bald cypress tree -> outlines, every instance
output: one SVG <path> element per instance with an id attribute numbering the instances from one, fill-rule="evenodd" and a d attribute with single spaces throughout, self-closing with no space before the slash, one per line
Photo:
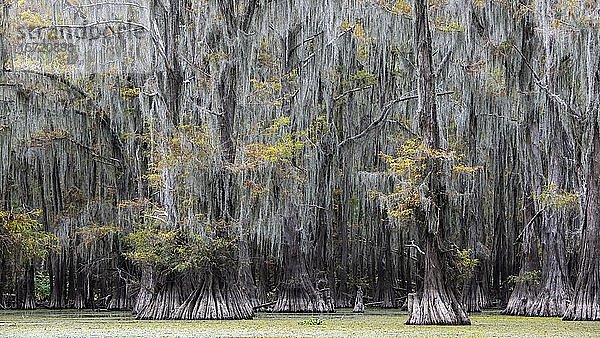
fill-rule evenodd
<path id="1" fill-rule="evenodd" d="M 406 324 L 417 325 L 469 325 L 470 321 L 456 296 L 455 291 L 450 283 L 446 272 L 447 266 L 442 248 L 444 243 L 448 224 L 448 201 L 446 194 L 446 185 L 443 164 L 440 158 L 432 157 L 426 163 L 426 189 L 424 205 L 424 213 L 426 218 L 424 267 L 423 282 L 423 290 L 417 294 L 409 304 L 409 318 Z M 429 27 L 428 6 L 428 0 L 416 0 L 415 5 L 415 37 L 416 63 L 418 72 L 419 122 L 424 146 L 434 151 L 441 149 L 437 111 L 434 69 L 432 59 L 432 53 L 431 32 Z"/>
<path id="2" fill-rule="evenodd" d="M 581 256 L 574 296 L 564 315 L 563 320 L 600 320 L 600 303 L 599 299 L 600 285 L 600 160 L 600 103 L 598 99 L 600 95 L 600 62 L 596 60 L 593 81 L 593 95 L 589 113 L 591 138 L 588 176 L 587 181 L 587 194 L 585 204 L 585 219 L 581 249 Z"/>

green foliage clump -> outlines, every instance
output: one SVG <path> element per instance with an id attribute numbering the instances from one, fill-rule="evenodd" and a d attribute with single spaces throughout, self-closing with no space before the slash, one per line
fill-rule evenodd
<path id="1" fill-rule="evenodd" d="M 283 117 L 274 119 L 270 126 L 265 129 L 265 136 L 270 137 L 273 142 L 258 142 L 247 144 L 245 148 L 246 155 L 252 160 L 250 167 L 266 163 L 272 163 L 289 164 L 296 155 L 301 152 L 304 147 L 304 142 L 300 140 L 299 136 L 293 132 L 285 132 L 283 129 L 291 123 L 290 117 L 285 116 Z"/>
<path id="2" fill-rule="evenodd" d="M 139 96 L 141 92 L 141 88 L 137 87 L 121 87 L 120 89 L 120 93 L 122 97 L 127 98 L 137 97 Z"/>
<path id="3" fill-rule="evenodd" d="M 124 241 L 126 248 L 125 257 L 134 262 L 153 266 L 162 271 L 168 271 L 181 272 L 211 267 L 224 268 L 233 264 L 237 247 L 235 239 L 221 237 L 214 240 L 204 239 L 197 235 L 193 236 L 187 235 L 182 231 L 176 230 L 164 230 L 146 223 L 124 237 Z"/>
<path id="4" fill-rule="evenodd" d="M 481 166 L 467 166 L 460 164 L 459 165 L 455 165 L 453 168 L 453 171 L 460 173 L 465 173 L 472 174 L 484 168 Z"/>
<path id="5" fill-rule="evenodd" d="M 472 254 L 472 249 L 461 249 L 463 250 L 457 248 L 455 258 L 455 266 L 457 274 L 456 275 L 459 281 L 464 281 L 471 277 L 475 268 L 479 264 L 479 260 L 475 258 L 471 258 Z"/>
<path id="6" fill-rule="evenodd" d="M 251 83 L 254 98 L 260 103 L 267 104 L 278 107 L 282 106 L 284 103 L 289 101 L 294 94 L 289 89 L 293 87 L 298 76 L 298 70 L 294 69 L 286 74 L 278 74 L 264 81 L 254 78 L 250 80 L 250 85 Z M 288 89 L 283 89 L 286 85 Z"/>
<path id="7" fill-rule="evenodd" d="M 286 134 L 279 138 L 279 140 L 272 144 L 258 143 L 253 143 L 246 146 L 246 154 L 251 158 L 256 160 L 276 163 L 279 162 L 289 162 L 297 153 L 303 149 L 304 143 L 295 138 L 290 134 Z"/>
<path id="8" fill-rule="evenodd" d="M 427 158 L 424 145 L 417 139 L 409 139 L 399 147 L 396 156 L 393 156 L 385 154 L 380 155 L 385 162 L 389 165 L 389 171 L 410 181 L 416 181 L 422 177 L 422 173 L 426 168 L 425 161 Z"/>
<path id="9" fill-rule="evenodd" d="M 43 230 L 43 224 L 38 221 L 41 211 L 37 210 L 25 212 L 0 211 L 0 243 L 1 251 L 8 254 L 9 257 L 17 257 L 26 262 L 30 262 L 37 258 L 42 258 L 46 256 L 50 250 L 56 250 L 58 246 L 58 241 L 57 237 Z"/>
<path id="10" fill-rule="evenodd" d="M 18 14 L 19 23 L 25 26 L 30 29 L 50 26 L 51 23 L 48 17 L 39 13 L 29 9 L 25 9 Z"/>
<path id="11" fill-rule="evenodd" d="M 282 88 L 282 83 L 280 78 L 274 78 L 266 81 L 261 81 L 257 79 L 252 79 L 250 80 L 252 87 L 253 91 L 260 101 L 264 102 L 269 100 L 273 96 L 279 93 Z"/>
<path id="12" fill-rule="evenodd" d="M 394 15 L 410 16 L 412 12 L 411 6 L 407 0 L 380 0 L 378 5 L 388 12 Z"/>
<path id="13" fill-rule="evenodd" d="M 272 125 L 265 130 L 269 133 L 275 133 L 277 132 L 284 126 L 290 125 L 291 121 L 290 117 L 286 116 L 285 116 L 278 118 L 274 119 Z"/>
<path id="14" fill-rule="evenodd" d="M 459 21 L 448 20 L 441 18 L 434 18 L 432 21 L 433 27 L 437 30 L 441 31 L 442 32 L 461 32 L 465 30 L 465 27 L 458 22 Z"/>
<path id="15" fill-rule="evenodd" d="M 37 271 L 34 278 L 35 292 L 35 297 L 37 302 L 42 302 L 50 300 L 51 292 L 51 286 L 50 277 L 47 271 Z"/>
<path id="16" fill-rule="evenodd" d="M 456 163 L 452 166 L 453 172 L 472 174 L 481 169 L 481 165 L 473 167 L 464 165 L 456 162 L 461 160 L 463 156 L 452 150 L 430 149 L 423 144 L 420 139 L 415 138 L 406 140 L 399 147 L 395 155 L 383 154 L 379 155 L 389 167 L 388 172 L 403 180 L 396 184 L 393 192 L 389 194 L 385 194 L 374 192 L 369 193 L 371 198 L 382 197 L 386 199 L 390 207 L 388 211 L 389 216 L 396 218 L 401 218 L 413 215 L 414 210 L 419 207 L 421 202 L 420 198 L 419 189 L 425 177 L 428 162 L 432 159 L 440 159 L 448 163 Z"/>
<path id="17" fill-rule="evenodd" d="M 528 285 L 539 285 L 541 282 L 541 271 L 539 270 L 530 270 L 532 271 L 528 271 L 523 274 L 519 276 L 511 275 L 507 280 L 509 284 L 514 285 L 518 283 L 524 283 Z"/>
<path id="18" fill-rule="evenodd" d="M 550 184 L 547 188 L 542 191 L 539 195 L 534 194 L 534 198 L 542 205 L 547 206 L 554 208 L 572 208 L 577 206 L 581 194 L 563 191 L 559 191 L 554 184 Z"/>
<path id="19" fill-rule="evenodd" d="M 272 47 L 268 40 L 262 38 L 259 43 L 258 51 L 257 60 L 258 65 L 262 67 L 273 67 L 276 63 L 276 61 L 272 51 Z"/>
<path id="20" fill-rule="evenodd" d="M 322 319 L 318 318 L 311 318 L 298 322 L 299 325 L 314 326 L 320 325 L 324 325 L 325 323 L 326 322 Z"/>
<path id="21" fill-rule="evenodd" d="M 374 74 L 366 70 L 357 70 L 350 78 L 350 80 L 354 82 L 356 85 L 365 86 L 374 84 L 377 80 L 377 76 Z"/>
<path id="22" fill-rule="evenodd" d="M 500 97 L 506 95 L 506 90 L 507 86 L 506 77 L 503 70 L 499 67 L 495 67 L 489 71 L 488 78 L 489 76 L 490 81 L 488 81 L 488 90 L 492 95 Z"/>
<path id="23" fill-rule="evenodd" d="M 412 9 L 409 3 L 405 0 L 397 0 L 391 9 L 391 12 L 396 15 L 411 15 L 412 11 Z"/>
<path id="24" fill-rule="evenodd" d="M 152 226 L 143 226 L 125 236 L 124 242 L 129 249 L 125 254 L 126 257 L 135 262 L 142 263 L 162 268 L 171 268 L 178 264 L 180 248 L 184 243 L 184 240 L 179 232 L 173 231 L 162 230 Z"/>
<path id="25" fill-rule="evenodd" d="M 306 132 L 306 136 L 314 143 L 318 142 L 322 137 L 330 131 L 330 127 L 326 115 L 323 114 L 318 116 L 314 119 L 309 127 Z"/>
<path id="26" fill-rule="evenodd" d="M 427 153 L 423 144 L 417 139 L 409 139 L 399 147 L 396 156 L 385 154 L 380 154 L 381 158 L 388 164 L 390 173 L 403 179 L 402 183 L 396 185 L 392 193 L 384 196 L 391 206 L 388 210 L 389 216 L 396 218 L 404 218 L 412 215 L 414 211 L 420 204 L 420 196 L 417 189 L 421 182 L 426 168 Z M 372 197 L 376 197 L 374 193 Z"/>
<path id="27" fill-rule="evenodd" d="M 86 245 L 90 245 L 103 239 L 108 237 L 110 235 L 118 233 L 121 231 L 121 228 L 116 225 L 112 224 L 99 224 L 93 223 L 78 229 L 77 234 L 81 237 L 82 244 Z"/>
<path id="28" fill-rule="evenodd" d="M 163 149 L 163 151 L 157 151 L 152 153 L 152 161 L 148 166 L 148 171 L 145 176 L 150 186 L 161 189 L 163 186 L 163 173 L 169 168 L 179 181 L 180 185 L 184 184 L 183 180 L 189 176 L 192 172 L 198 171 L 206 168 L 209 156 L 213 153 L 214 148 L 206 125 L 200 125 L 180 124 L 169 137 L 156 132 L 143 135 L 144 142 L 152 149 Z"/>
<path id="29" fill-rule="evenodd" d="M 507 39 L 498 45 L 495 49 L 495 54 L 500 55 L 506 55 L 515 45 L 515 44 L 514 40 L 510 39 Z"/>

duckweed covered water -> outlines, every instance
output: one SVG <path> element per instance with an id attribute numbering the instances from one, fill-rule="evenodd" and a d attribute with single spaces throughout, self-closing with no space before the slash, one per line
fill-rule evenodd
<path id="1" fill-rule="evenodd" d="M 472 326 L 404 326 L 407 317 L 406 313 L 397 310 L 369 309 L 362 315 L 351 314 L 350 310 L 343 309 L 334 314 L 319 315 L 303 314 L 278 314 L 258 313 L 254 320 L 233 321 L 136 321 L 129 312 L 59 311 L 38 310 L 34 311 L 0 311 L 0 337 L 600 337 L 600 322 L 564 322 L 559 318 L 539 318 L 504 316 L 497 311 L 471 315 Z"/>

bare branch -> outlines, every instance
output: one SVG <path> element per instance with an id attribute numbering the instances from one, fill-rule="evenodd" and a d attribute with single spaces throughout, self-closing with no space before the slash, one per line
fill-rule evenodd
<path id="1" fill-rule="evenodd" d="M 59 28 L 75 28 L 80 29 L 93 27 L 102 25 L 115 24 L 119 24 L 131 26 L 140 28 L 144 30 L 149 31 L 147 27 L 140 23 L 115 19 L 115 20 L 98 21 L 85 24 L 75 25 L 69 25 L 63 24 L 40 27 L 35 28 L 34 30 L 43 30 Z"/>
<path id="2" fill-rule="evenodd" d="M 418 95 L 412 95 L 408 96 L 403 96 L 399 98 L 390 101 L 384 105 L 382 109 L 382 113 L 378 119 L 374 121 L 361 132 L 356 135 L 343 140 L 338 144 L 338 148 L 340 148 L 344 145 L 363 137 L 369 132 L 374 129 L 386 122 L 393 106 L 398 103 L 418 98 Z M 452 91 L 448 91 L 446 92 L 439 93 L 436 95 L 441 96 L 455 93 Z"/>
<path id="3" fill-rule="evenodd" d="M 349 27 L 345 30 L 341 32 L 335 37 L 326 43 L 325 46 L 327 47 L 331 45 L 340 38 L 349 32 L 353 31 L 354 29 L 354 25 L 350 27 Z M 316 53 L 312 53 L 302 61 L 301 65 L 302 65 L 303 68 L 311 59 L 315 57 Z"/>
<path id="4" fill-rule="evenodd" d="M 546 209 L 546 207 L 544 207 L 538 211 L 525 226 L 515 240 L 516 241 L 518 241 L 523 235 L 526 229 L 528 229 L 533 223 Z"/>
<path id="5" fill-rule="evenodd" d="M 304 44 L 312 41 L 316 38 L 324 33 L 323 29 L 322 31 L 321 31 L 310 36 L 302 41 L 292 48 L 293 51 L 299 47 Z"/>
<path id="6" fill-rule="evenodd" d="M 452 50 L 449 50 L 442 60 L 440 64 L 438 66 L 435 72 L 435 78 L 439 78 L 438 77 L 447 65 L 450 59 L 451 53 L 452 55 Z"/>
<path id="7" fill-rule="evenodd" d="M 568 104 L 558 95 L 550 91 L 547 86 L 535 71 L 521 51 L 515 46 L 513 45 L 513 49 L 520 55 L 528 69 L 532 72 L 536 85 L 546 93 L 550 98 L 569 112 L 573 117 L 580 118 L 584 118 Z"/>
<path id="8" fill-rule="evenodd" d="M 405 247 L 410 248 L 415 248 L 420 254 L 425 255 L 425 252 L 416 244 L 415 243 L 412 239 L 410 244 L 405 244 Z"/>
<path id="9" fill-rule="evenodd" d="M 271 306 L 277 303 L 277 301 L 274 301 L 270 302 L 262 304 L 255 306 L 254 307 L 255 310 L 258 309 Z"/>
<path id="10" fill-rule="evenodd" d="M 369 89 L 373 87 L 373 85 L 369 85 L 367 86 L 354 88 L 342 93 L 335 97 L 334 96 L 334 101 L 338 101 L 339 100 L 343 97 L 349 94 L 367 89 Z"/>
<path id="11" fill-rule="evenodd" d="M 84 99 L 88 102 L 99 112 L 100 122 L 108 129 L 117 145 L 120 150 L 124 149 L 120 138 L 117 133 L 112 127 L 106 116 L 110 115 L 92 98 L 85 92 L 74 84 L 70 82 L 67 78 L 58 74 L 44 72 L 42 71 L 28 70 L 22 69 L 24 70 L 13 70 L 12 72 L 14 73 L 31 74 L 44 77 L 49 79 L 55 82 L 66 86 L 68 90 L 80 95 Z M 76 114 L 80 111 L 75 110 Z M 85 114 L 88 116 L 90 114 Z"/>
<path id="12" fill-rule="evenodd" d="M 146 9 L 147 7 L 141 4 L 140 4 L 133 2 L 119 2 L 109 1 L 105 1 L 103 2 L 94 3 L 86 4 L 74 4 L 69 2 L 69 5 L 67 5 L 67 8 L 72 8 L 77 9 L 81 8 L 92 7 L 108 5 L 123 6 L 127 6 L 141 8 Z"/>
<path id="13" fill-rule="evenodd" d="M 298 206 L 305 206 L 309 207 L 316 208 L 323 210 L 325 210 L 327 209 L 323 207 L 318 205 L 310 204 L 301 204 Z"/>

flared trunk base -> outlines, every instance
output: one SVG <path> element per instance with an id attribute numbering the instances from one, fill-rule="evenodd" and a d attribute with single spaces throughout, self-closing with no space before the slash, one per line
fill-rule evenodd
<path id="1" fill-rule="evenodd" d="M 173 282 L 168 282 L 160 288 L 159 292 L 153 297 L 151 302 L 142 310 L 137 315 L 137 319 L 161 320 L 172 319 L 173 313 L 181 306 L 181 294 L 179 286 Z"/>
<path id="2" fill-rule="evenodd" d="M 253 308 L 248 298 L 244 296 L 238 287 L 227 282 L 215 276 L 210 275 L 206 277 L 202 287 L 194 291 L 190 297 L 183 303 L 181 307 L 172 317 L 172 319 L 195 320 L 223 320 L 252 319 L 253 315 Z"/>
<path id="3" fill-rule="evenodd" d="M 448 295 L 444 295 L 436 290 L 432 290 L 421 296 L 415 293 L 408 296 L 408 302 L 409 320 L 405 323 L 408 325 L 470 325 L 471 323 L 466 313 L 455 299 L 454 301 L 449 299 Z M 445 299 L 445 301 L 439 301 Z"/>

